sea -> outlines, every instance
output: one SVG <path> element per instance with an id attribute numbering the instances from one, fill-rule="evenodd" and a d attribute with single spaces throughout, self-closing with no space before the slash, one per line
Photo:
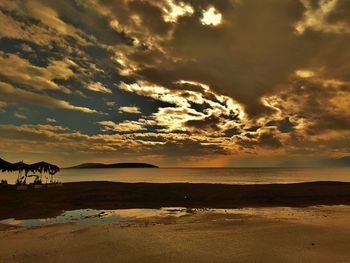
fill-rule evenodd
<path id="1" fill-rule="evenodd" d="M 343 168 L 269 168 L 262 168 L 122 168 L 114 169 L 110 168 L 104 169 L 63 169 L 54 176 L 54 180 L 62 182 L 97 181 L 126 182 L 133 183 L 137 182 L 160 183 L 209 183 L 232 184 L 260 184 L 283 183 L 293 183 L 319 181 L 335 181 L 350 182 L 350 167 Z M 6 179 L 10 183 L 14 183 L 17 177 L 17 173 L 0 173 L 0 179 Z M 32 177 L 26 181 L 29 182 L 35 179 Z M 46 180 L 44 177 L 44 184 Z"/>

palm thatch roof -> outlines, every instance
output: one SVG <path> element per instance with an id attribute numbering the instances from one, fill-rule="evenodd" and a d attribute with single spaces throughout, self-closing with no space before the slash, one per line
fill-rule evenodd
<path id="1" fill-rule="evenodd" d="M 0 158 L 0 170 L 3 172 L 8 172 L 23 171 L 27 174 L 28 172 L 37 173 L 35 172 L 44 173 L 42 172 L 52 175 L 56 174 L 60 169 L 58 166 L 44 162 L 40 162 L 32 164 L 27 164 L 21 161 L 22 162 L 12 163 L 8 162 Z"/>
<path id="2" fill-rule="evenodd" d="M 32 172 L 34 173 L 35 172 L 33 168 L 32 169 L 31 165 L 27 164 L 22 161 L 15 163 L 12 164 L 13 168 L 13 171 L 24 171 L 25 173 Z"/>
<path id="3" fill-rule="evenodd" d="M 32 169 L 33 169 L 38 172 L 43 173 L 43 172 L 52 175 L 56 174 L 60 169 L 58 166 L 52 164 L 46 163 L 48 162 L 40 161 L 42 162 L 35 163 L 30 165 Z"/>
<path id="4" fill-rule="evenodd" d="M 13 167 L 13 164 L 4 160 L 0 158 L 0 171 L 5 172 L 12 171 Z"/>

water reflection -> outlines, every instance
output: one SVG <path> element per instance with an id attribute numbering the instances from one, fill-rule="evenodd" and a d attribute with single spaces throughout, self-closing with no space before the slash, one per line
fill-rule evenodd
<path id="1" fill-rule="evenodd" d="M 57 175 L 56 179 L 62 182 L 95 181 L 127 182 L 132 183 L 138 182 L 161 183 L 181 182 L 200 183 L 248 184 L 286 183 L 308 182 L 313 181 L 337 181 L 350 182 L 350 168 L 345 168 L 186 168 L 182 168 L 136 169 L 63 169 Z M 5 179 L 11 184 L 15 183 L 16 175 L 8 173 L 0 173 L 0 179 Z"/>
<path id="2" fill-rule="evenodd" d="M 50 218 L 17 220 L 12 218 L 11 219 L 1 220 L 0 223 L 1 224 L 16 226 L 32 227 L 41 226 L 64 223 L 75 222 L 85 225 L 92 225 L 102 223 L 121 222 L 130 220 L 134 219 L 156 217 L 178 217 L 186 215 L 190 213 L 191 211 L 185 208 L 177 208 L 171 207 L 173 208 L 147 209 L 130 209 L 108 210 L 84 209 L 73 210 L 69 211 L 65 211 L 59 216 Z"/>
<path id="3" fill-rule="evenodd" d="M 190 215 L 203 217 L 206 222 L 213 221 L 217 221 L 217 219 L 221 219 L 225 221 L 248 220 L 262 219 L 295 222 L 306 224 L 318 224 L 322 226 L 333 224 L 341 226 L 346 225 L 350 218 L 350 206 L 344 205 L 338 205 L 334 206 L 289 207 L 273 207 L 251 208 L 223 209 L 218 209 L 202 208 L 192 209 L 181 207 L 166 207 L 158 209 L 130 209 L 108 210 L 82 209 L 63 212 L 61 215 L 52 218 L 34 219 L 19 220 L 13 219 L 0 220 L 0 224 L 12 226 L 34 227 L 73 222 L 84 225 L 94 225 L 104 223 L 123 222 L 138 219 L 160 219 L 177 218 Z"/>

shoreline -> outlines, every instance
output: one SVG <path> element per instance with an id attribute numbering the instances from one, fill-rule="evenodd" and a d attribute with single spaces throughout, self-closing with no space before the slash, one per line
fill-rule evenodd
<path id="1" fill-rule="evenodd" d="M 221 262 L 308 262 L 312 263 L 327 262 L 348 262 L 350 251 L 348 247 L 350 240 L 350 215 L 348 211 L 349 207 L 337 206 L 323 206 L 319 207 L 291 208 L 282 207 L 242 209 L 227 213 L 223 211 L 219 213 L 205 210 L 178 217 L 172 215 L 164 217 L 132 218 L 126 221 L 114 222 L 100 222 L 92 225 L 76 222 L 31 227 L 23 226 L 6 226 L 0 230 L 0 262 L 22 263 L 27 262 L 79 262 L 94 263 L 98 261 L 102 263 L 117 262 L 142 262 L 146 263 L 163 262 Z"/>
<path id="2" fill-rule="evenodd" d="M 59 215 L 64 210 L 71 210 L 88 208 L 106 210 L 138 208 L 182 207 L 195 208 L 235 208 L 258 207 L 302 207 L 320 205 L 350 205 L 350 182 L 312 182 L 285 184 L 256 184 L 240 185 L 184 183 L 123 183 L 100 181 L 87 182 L 64 183 L 62 187 L 36 189 L 30 188 L 23 191 L 17 191 L 13 185 L 0 186 L 0 219 L 14 218 L 18 219 L 43 218 Z"/>

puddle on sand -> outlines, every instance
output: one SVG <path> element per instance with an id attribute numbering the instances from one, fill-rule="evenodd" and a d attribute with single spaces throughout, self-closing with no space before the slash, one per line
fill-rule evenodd
<path id="1" fill-rule="evenodd" d="M 164 208 L 156 209 L 130 209 L 108 210 L 84 209 L 65 211 L 60 215 L 55 217 L 50 218 L 34 219 L 28 219 L 18 220 L 13 218 L 9 219 L 1 220 L 0 224 L 15 226 L 33 227 L 49 225 L 63 223 L 76 222 L 80 224 L 91 225 L 102 223 L 121 222 L 130 220 L 135 219 L 143 218 L 160 217 L 178 217 L 186 215 L 192 212 L 186 208 L 178 207 L 180 208 L 168 208 Z"/>
<path id="2" fill-rule="evenodd" d="M 307 224 L 319 224 L 321 225 L 334 223 L 341 224 L 345 221 L 350 220 L 350 206 L 345 206 L 340 205 L 336 206 L 317 206 L 301 208 L 281 207 L 251 208 L 225 209 L 190 209 L 182 207 L 165 207 L 158 209 L 129 209 L 107 210 L 85 209 L 65 211 L 60 215 L 56 217 L 39 219 L 26 219 L 24 220 L 8 219 L 0 221 L 0 224 L 14 226 L 34 227 L 62 223 L 74 222 L 85 225 L 94 225 L 102 223 L 122 222 L 137 219 L 177 217 L 194 214 L 201 215 L 210 215 L 219 214 L 224 215 L 225 220 L 231 220 L 237 218 L 256 218 L 272 220 L 295 222 Z"/>

